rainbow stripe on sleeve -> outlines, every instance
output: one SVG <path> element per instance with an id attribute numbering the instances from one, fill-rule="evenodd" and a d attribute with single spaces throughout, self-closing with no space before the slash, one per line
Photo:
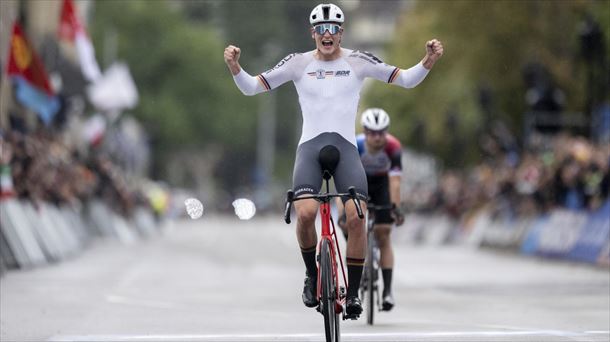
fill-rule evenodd
<path id="1" fill-rule="evenodd" d="M 400 69 L 396 67 L 392 72 L 388 80 L 388 83 L 393 83 L 400 72 L 401 71 Z"/>
<path id="2" fill-rule="evenodd" d="M 261 74 L 260 73 L 257 77 L 258 79 L 267 91 L 271 90 L 271 88 L 268 82 L 265 77 Z"/>

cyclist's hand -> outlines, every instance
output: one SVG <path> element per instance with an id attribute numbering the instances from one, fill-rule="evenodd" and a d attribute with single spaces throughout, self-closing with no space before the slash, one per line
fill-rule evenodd
<path id="1" fill-rule="evenodd" d="M 402 210 L 399 206 L 394 206 L 392 210 L 392 216 L 394 219 L 396 226 L 401 226 L 404 222 L 405 219 L 404 214 Z"/>
<path id="2" fill-rule="evenodd" d="M 426 43 L 426 51 L 427 57 L 431 59 L 432 62 L 435 62 L 442 56 L 443 52 L 443 47 L 442 42 L 436 39 L 432 39 Z"/>
<path id="3" fill-rule="evenodd" d="M 240 57 L 241 52 L 240 48 L 237 47 L 232 45 L 230 45 L 225 48 L 224 53 L 224 58 L 225 62 L 234 75 L 238 73 L 240 69 L 239 66 L 238 61 Z"/>

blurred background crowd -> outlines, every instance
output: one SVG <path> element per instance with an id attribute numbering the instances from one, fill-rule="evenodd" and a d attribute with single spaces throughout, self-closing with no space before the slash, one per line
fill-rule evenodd
<path id="1" fill-rule="evenodd" d="M 125 216 L 132 214 L 136 204 L 148 205 L 145 197 L 141 191 L 128 184 L 123 171 L 105 153 L 95 151 L 88 157 L 81 156 L 78 151 L 64 142 L 56 133 L 41 128 L 33 132 L 27 132 L 12 130 L 0 137 L 0 143 L 2 147 L 2 167 L 8 171 L 3 176 L 1 198 L 6 199 L 14 197 L 37 204 L 47 202 L 59 206 L 66 205 L 80 207 L 92 198 L 100 198 L 117 212 Z"/>
<path id="2" fill-rule="evenodd" d="M 485 207 L 493 211 L 495 216 L 501 216 L 506 218 L 523 217 L 531 217 L 547 213 L 552 209 L 561 208 L 577 211 L 595 211 L 607 200 L 610 187 L 609 171 L 610 151 L 607 144 L 596 144 L 584 138 L 567 134 L 560 134 L 552 137 L 536 136 L 530 146 L 519 151 L 505 148 L 495 137 L 486 137 L 482 144 L 482 148 L 486 156 L 484 161 L 470 168 L 462 170 L 449 170 L 442 173 L 437 191 L 429 194 L 425 201 L 411 203 L 412 210 L 431 211 L 441 211 L 456 219 Z"/>

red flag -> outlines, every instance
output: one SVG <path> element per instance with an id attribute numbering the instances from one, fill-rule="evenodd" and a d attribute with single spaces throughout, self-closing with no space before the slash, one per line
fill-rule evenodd
<path id="1" fill-rule="evenodd" d="M 72 0 L 63 0 L 62 9 L 60 19 L 59 32 L 58 32 L 60 39 L 65 39 L 75 44 L 77 51 L 82 72 L 86 79 L 91 82 L 95 82 L 102 75 L 98 64 L 95 58 L 95 54 L 93 46 L 88 36 L 84 26 L 78 18 L 75 11 L 75 7 Z"/>
<path id="2" fill-rule="evenodd" d="M 73 4 L 72 0 L 64 0 L 63 3 L 61 12 L 59 30 L 58 34 L 61 39 L 65 39 L 74 42 L 76 33 L 84 30 L 78 18 L 75 14 L 74 4 Z"/>
<path id="3" fill-rule="evenodd" d="M 43 91 L 49 95 L 53 95 L 47 75 L 43 65 L 40 59 L 33 49 L 23 32 L 19 24 L 16 21 L 13 26 L 13 30 L 10 47 L 10 53 L 7 65 L 7 74 L 10 76 L 20 76 L 33 86 Z"/>

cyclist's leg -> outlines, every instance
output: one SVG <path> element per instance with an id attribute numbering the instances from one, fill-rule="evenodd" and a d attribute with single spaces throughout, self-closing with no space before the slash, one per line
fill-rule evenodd
<path id="1" fill-rule="evenodd" d="M 350 311 L 350 298 L 357 298 L 359 286 L 363 268 L 366 251 L 366 235 L 365 220 L 359 218 L 353 201 L 344 201 L 347 220 L 346 224 L 349 236 L 347 243 L 346 255 L 348 272 L 347 309 L 349 315 Z M 338 134 L 335 144 L 341 153 L 341 159 L 335 172 L 335 185 L 338 191 L 343 193 L 347 191 L 350 186 L 354 186 L 357 194 L 360 199 L 362 210 L 366 211 L 367 188 L 366 177 L 357 148 Z M 355 313 L 359 314 L 362 310 L 358 299 L 358 304 L 356 305 L 359 309 Z"/>
<path id="2" fill-rule="evenodd" d="M 381 255 L 380 258 L 380 265 L 382 269 L 393 268 L 393 253 L 391 243 L 391 231 L 393 220 L 390 209 L 378 210 L 375 217 L 375 236 L 379 246 Z M 386 206 L 391 205 L 389 190 L 389 182 L 387 176 L 382 176 L 369 179 L 369 194 L 371 197 L 373 202 L 380 206 Z"/>
<path id="3" fill-rule="evenodd" d="M 294 203 L 295 209 L 297 216 L 297 229 L 296 227 L 297 240 L 301 249 L 307 270 L 310 276 L 315 277 L 317 272 L 315 256 L 317 241 L 317 236 L 315 228 L 315 221 L 319 205 L 315 200 L 311 199 L 312 200 L 302 200 Z"/>
<path id="4" fill-rule="evenodd" d="M 384 284 L 383 295 L 388 295 L 391 291 L 391 279 L 394 262 L 394 256 L 390 237 L 392 228 L 391 224 L 375 224 L 375 228 L 374 232 L 380 252 L 380 267 L 382 271 Z"/>
<path id="5" fill-rule="evenodd" d="M 306 269 L 307 276 L 305 282 L 303 292 L 303 301 L 307 307 L 317 306 L 316 289 L 317 269 L 316 254 L 317 236 L 315 228 L 315 221 L 319 205 L 316 200 L 311 199 L 294 202 L 294 205 L 297 216 L 297 224 L 296 233 L 302 256 Z M 297 149 L 293 175 L 293 190 L 296 197 L 311 194 L 318 194 L 322 180 L 320 167 L 317 160 L 319 150 L 315 141 L 309 141 L 300 145 Z"/>
<path id="6" fill-rule="evenodd" d="M 380 266 L 382 273 L 384 286 L 382 294 L 384 310 L 390 310 L 394 305 L 391 286 L 394 261 L 394 256 L 391 241 L 391 233 L 393 220 L 390 210 L 381 210 L 376 213 L 374 233 L 380 250 Z M 375 180 L 375 199 L 380 206 L 390 205 L 389 184 L 387 176 Z"/>

